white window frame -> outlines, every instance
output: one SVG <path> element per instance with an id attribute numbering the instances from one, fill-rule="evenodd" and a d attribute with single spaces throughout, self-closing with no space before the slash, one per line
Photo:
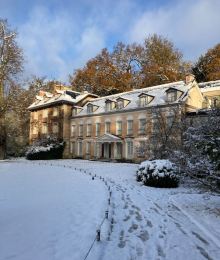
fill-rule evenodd
<path id="1" fill-rule="evenodd" d="M 86 154 L 89 155 L 91 154 L 91 142 L 87 142 L 86 145 Z"/>
<path id="2" fill-rule="evenodd" d="M 101 123 L 96 123 L 96 136 L 100 136 L 101 130 Z"/>
<path id="3" fill-rule="evenodd" d="M 138 144 L 138 148 L 144 148 L 145 146 L 145 141 L 139 141 Z M 140 154 L 140 151 L 138 154 L 138 157 L 144 158 L 145 156 L 145 154 Z"/>
<path id="4" fill-rule="evenodd" d="M 171 127 L 174 120 L 175 120 L 174 116 L 168 116 L 170 117 L 166 117 L 166 129 L 169 130 L 170 130 Z"/>
<path id="5" fill-rule="evenodd" d="M 47 134 L 48 129 L 47 128 L 47 124 L 43 124 L 43 134 Z"/>
<path id="6" fill-rule="evenodd" d="M 139 105 L 140 103 L 140 106 L 144 106 L 147 105 L 147 96 L 141 96 L 140 99 L 139 103 L 140 101 Z"/>
<path id="7" fill-rule="evenodd" d="M 87 113 L 90 114 L 93 112 L 93 106 L 92 105 L 88 105 L 87 108 Z"/>
<path id="8" fill-rule="evenodd" d="M 75 142 L 71 142 L 71 153 L 74 154 L 75 154 Z"/>
<path id="9" fill-rule="evenodd" d="M 155 124 L 158 124 L 159 126 L 160 123 L 158 118 L 152 118 L 152 133 L 155 134 L 159 133 L 160 129 L 155 127 Z"/>
<path id="10" fill-rule="evenodd" d="M 72 116 L 78 115 L 77 114 L 77 110 L 78 109 L 74 108 L 72 110 Z"/>
<path id="11" fill-rule="evenodd" d="M 133 135 L 133 120 L 127 120 L 127 135 Z M 132 128 L 130 127 L 132 124 Z M 132 123 L 131 124 L 131 122 L 132 122 Z"/>
<path id="12" fill-rule="evenodd" d="M 83 124 L 80 124 L 79 127 L 79 135 L 77 136 L 82 137 L 83 135 Z"/>
<path id="13" fill-rule="evenodd" d="M 116 135 L 122 135 L 122 121 L 117 121 L 116 124 Z"/>
<path id="14" fill-rule="evenodd" d="M 53 133 L 58 133 L 58 123 L 54 123 L 53 126 Z"/>
<path id="15" fill-rule="evenodd" d="M 119 100 L 117 103 L 117 109 L 123 109 L 124 107 L 124 101 L 123 100 Z"/>
<path id="16" fill-rule="evenodd" d="M 138 130 L 139 134 L 140 135 L 144 135 L 146 132 L 146 119 L 139 119 L 139 132 Z"/>
<path id="17" fill-rule="evenodd" d="M 38 117 L 38 111 L 35 111 L 34 114 L 34 119 L 36 119 L 37 121 Z"/>
<path id="18" fill-rule="evenodd" d="M 176 101 L 177 97 L 177 92 L 175 90 L 167 92 L 167 100 L 168 102 L 172 102 Z"/>
<path id="19" fill-rule="evenodd" d="M 91 124 L 87 124 L 87 136 L 91 136 Z"/>
<path id="20" fill-rule="evenodd" d="M 75 129 L 76 129 L 75 125 L 71 125 L 71 136 L 74 137 L 75 137 Z"/>
<path id="21" fill-rule="evenodd" d="M 112 102 L 106 102 L 106 111 L 108 111 L 112 110 Z"/>
<path id="22" fill-rule="evenodd" d="M 106 122 L 105 125 L 105 133 L 110 134 L 111 123 L 110 122 Z"/>
<path id="23" fill-rule="evenodd" d="M 47 109 L 44 109 L 43 112 L 43 116 L 45 119 L 48 115 L 48 113 Z"/>
<path id="24" fill-rule="evenodd" d="M 126 158 L 131 159 L 133 158 L 133 152 L 134 154 L 133 147 L 133 141 L 126 141 Z"/>
<path id="25" fill-rule="evenodd" d="M 78 155 L 81 156 L 83 155 L 83 143 L 84 142 L 80 141 L 78 143 Z"/>

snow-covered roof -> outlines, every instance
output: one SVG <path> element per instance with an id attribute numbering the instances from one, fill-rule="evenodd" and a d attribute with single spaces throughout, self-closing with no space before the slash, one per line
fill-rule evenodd
<path id="1" fill-rule="evenodd" d="M 198 84 L 199 88 L 200 88 L 202 93 L 207 92 L 215 91 L 220 90 L 220 80 L 216 80 L 218 81 L 212 81 L 201 83 Z"/>
<path id="2" fill-rule="evenodd" d="M 48 97 L 52 97 L 54 95 L 48 92 L 45 92 L 46 96 Z"/>
<path id="3" fill-rule="evenodd" d="M 56 90 L 57 93 L 61 94 L 60 97 L 56 98 L 55 95 L 50 94 L 52 93 L 44 92 L 51 95 L 49 100 L 48 101 L 44 101 L 43 98 L 44 97 L 38 96 L 35 97 L 40 100 L 37 104 L 34 103 L 30 105 L 27 109 L 29 110 L 36 109 L 36 108 L 48 106 L 50 104 L 61 102 L 67 102 L 72 104 L 72 105 L 76 104 L 88 96 L 98 97 L 97 95 L 89 93 L 81 93 L 74 91 L 66 90 L 62 91 L 60 90 Z"/>
<path id="4" fill-rule="evenodd" d="M 166 99 L 167 101 L 167 96 L 166 89 L 167 91 L 170 87 L 171 88 L 182 91 L 184 93 L 180 96 L 181 97 L 174 102 L 171 103 L 177 103 L 181 101 L 182 101 L 190 87 L 192 86 L 193 82 L 187 83 L 184 82 L 186 81 L 180 81 L 178 82 L 177 82 L 150 87 L 141 89 L 117 94 L 98 98 L 88 101 L 92 104 L 98 106 L 98 109 L 92 113 L 93 115 L 102 113 L 106 112 L 106 105 L 105 101 L 110 100 L 115 102 L 118 97 L 124 98 L 125 99 L 130 100 L 130 103 L 125 107 L 121 109 L 114 108 L 113 110 L 107 111 L 107 113 L 110 113 L 118 110 L 119 111 L 129 110 L 133 109 L 137 109 L 139 106 L 139 95 L 142 93 L 150 95 L 154 97 L 154 99 L 148 104 L 144 106 L 146 108 L 151 107 L 157 105 L 162 105 L 167 104 Z M 87 115 L 87 111 L 86 106 L 84 106 L 82 112 L 81 110 L 80 114 L 73 116 L 76 117 L 80 117 L 85 116 Z"/>

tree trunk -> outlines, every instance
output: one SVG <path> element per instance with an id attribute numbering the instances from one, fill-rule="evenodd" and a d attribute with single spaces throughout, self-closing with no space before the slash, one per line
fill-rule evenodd
<path id="1" fill-rule="evenodd" d="M 4 160 L 6 157 L 6 133 L 5 116 L 4 97 L 3 82 L 3 80 L 0 80 L 0 160 Z"/>

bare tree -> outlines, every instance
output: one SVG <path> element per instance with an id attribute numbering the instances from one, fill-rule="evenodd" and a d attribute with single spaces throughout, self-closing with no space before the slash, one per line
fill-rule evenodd
<path id="1" fill-rule="evenodd" d="M 0 159 L 4 159 L 6 156 L 6 132 L 5 117 L 5 113 L 7 105 L 5 101 L 5 88 L 8 80 L 15 78 L 23 71 L 23 66 L 24 58 L 23 49 L 18 46 L 16 39 L 18 36 L 17 30 L 10 30 L 9 27 L 10 27 L 7 21 L 0 18 Z"/>

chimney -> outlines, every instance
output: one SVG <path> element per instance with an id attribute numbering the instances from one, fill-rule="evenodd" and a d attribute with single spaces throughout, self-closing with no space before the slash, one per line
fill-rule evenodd
<path id="1" fill-rule="evenodd" d="M 44 96 L 45 91 L 41 90 L 39 92 L 39 96 Z"/>
<path id="2" fill-rule="evenodd" d="M 184 76 L 186 76 L 186 83 L 188 83 L 194 80 L 195 78 L 196 77 L 192 74 L 188 73 Z"/>

